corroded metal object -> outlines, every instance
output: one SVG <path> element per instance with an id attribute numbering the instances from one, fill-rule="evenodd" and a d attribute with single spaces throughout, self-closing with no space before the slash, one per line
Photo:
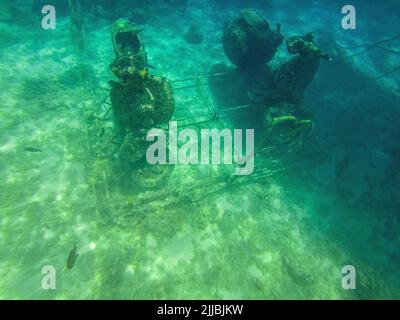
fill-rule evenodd
<path id="1" fill-rule="evenodd" d="M 309 55 L 313 55 L 318 56 L 328 61 L 332 61 L 332 58 L 324 51 L 318 47 L 314 42 L 314 33 L 309 33 L 304 36 L 296 36 L 290 37 L 287 41 L 287 49 L 290 54 L 298 54 L 304 56 Z"/>
<path id="2" fill-rule="evenodd" d="M 144 47 L 140 40 L 139 34 L 142 30 L 139 26 L 126 19 L 121 19 L 116 22 L 112 32 L 113 43 L 116 57 L 110 68 L 119 81 L 111 81 L 111 90 L 110 94 L 112 107 L 116 124 L 123 133 L 137 132 L 143 129 L 151 128 L 152 126 L 168 122 L 174 113 L 175 107 L 175 102 L 172 88 L 168 79 L 151 75 L 147 67 L 147 59 Z"/>
<path id="3" fill-rule="evenodd" d="M 275 106 L 271 106 L 266 110 L 264 119 L 266 143 L 269 145 L 273 144 L 276 146 L 284 146 L 290 150 L 300 148 L 303 141 L 313 130 L 314 126 L 314 122 L 309 117 L 309 115 L 303 114 L 299 111 L 299 106 L 290 104 L 282 104 Z"/>
<path id="4" fill-rule="evenodd" d="M 112 32 L 112 39 L 115 55 L 117 59 L 124 56 L 135 56 L 138 60 L 141 59 L 143 64 L 143 68 L 146 66 L 147 60 L 145 48 L 141 41 L 140 34 L 142 32 L 142 28 L 133 22 L 127 19 L 118 19 L 114 25 Z"/>
<path id="5" fill-rule="evenodd" d="M 142 129 L 148 129 L 160 124 L 168 122 L 171 118 L 175 109 L 175 101 L 169 79 L 147 75 L 143 78 L 141 75 L 137 75 L 137 78 L 133 78 L 126 83 L 112 82 L 112 87 L 110 96 L 115 119 L 116 123 L 120 128 L 129 132 L 136 132 Z"/>
<path id="6" fill-rule="evenodd" d="M 139 35 L 142 30 L 139 26 L 127 19 L 120 19 L 115 24 L 112 31 L 112 38 L 116 58 L 109 67 L 119 81 L 110 81 L 111 88 L 110 95 L 111 106 L 118 135 L 121 142 L 117 151 L 118 166 L 130 180 L 134 181 L 135 185 L 143 187 L 154 187 L 169 177 L 170 168 L 165 170 L 159 166 L 149 166 L 146 161 L 146 151 L 148 144 L 145 139 L 147 131 L 155 126 L 167 123 L 171 118 L 175 110 L 175 101 L 170 81 L 166 78 L 153 76 L 147 68 L 147 58 L 145 49 Z"/>
<path id="7" fill-rule="evenodd" d="M 276 29 L 272 30 L 269 23 L 258 10 L 250 9 L 241 10 L 240 16 L 235 20 L 225 29 L 222 40 L 225 52 L 230 61 L 238 67 L 255 66 L 264 64 L 272 59 L 275 54 L 278 47 L 282 44 L 283 40 L 280 24 L 277 24 Z"/>
<path id="8" fill-rule="evenodd" d="M 300 101 L 306 88 L 310 85 L 318 69 L 321 59 L 332 61 L 331 57 L 323 50 L 318 47 L 314 42 L 314 38 L 313 33 L 309 33 L 305 36 L 296 36 L 292 37 L 287 40 L 287 48 L 289 53 L 296 55 L 294 58 L 284 63 L 275 70 L 274 98 L 282 101 L 294 103 Z"/>

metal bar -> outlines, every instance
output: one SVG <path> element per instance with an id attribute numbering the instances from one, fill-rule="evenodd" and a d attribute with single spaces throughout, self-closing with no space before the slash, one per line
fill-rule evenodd
<path id="1" fill-rule="evenodd" d="M 181 79 L 176 80 L 172 80 L 171 83 L 175 83 L 191 81 L 203 78 L 209 78 L 221 76 L 228 74 L 226 73 L 217 73 L 215 74 L 207 75 L 192 77 Z"/>
<path id="2" fill-rule="evenodd" d="M 245 104 L 247 105 L 242 105 L 234 107 L 227 108 L 221 109 L 217 112 L 228 112 L 244 109 L 256 106 L 255 104 Z"/>
<path id="3" fill-rule="evenodd" d="M 103 118 L 101 119 L 106 120 L 107 116 L 108 116 L 112 109 L 112 107 L 110 107 L 106 112 L 103 117 Z"/>
<path id="4" fill-rule="evenodd" d="M 182 125 L 178 125 L 178 128 L 186 127 L 191 126 L 198 125 L 214 121 L 218 120 L 218 118 L 210 118 L 208 119 L 203 120 L 187 123 L 183 123 Z"/>
<path id="5" fill-rule="evenodd" d="M 110 96 L 110 94 L 108 94 L 97 106 L 95 109 L 98 110 L 102 108 L 103 104 L 105 104 L 108 99 Z"/>
<path id="6" fill-rule="evenodd" d="M 207 114 L 212 117 L 206 120 L 203 120 L 199 122 L 191 122 L 187 124 L 185 124 L 185 126 L 196 125 L 196 124 L 210 122 L 218 120 L 218 119 L 223 117 L 225 116 L 220 113 L 229 112 L 240 110 L 243 110 L 250 107 L 254 106 L 256 105 L 249 104 L 247 105 L 243 105 L 235 107 L 229 108 L 223 110 L 219 110 L 214 112 L 211 112 L 211 114 Z M 187 119 L 183 118 L 181 119 L 177 119 L 173 121 L 182 122 L 189 119 Z M 199 115 L 201 116 L 197 116 L 197 118 L 201 117 L 205 115 Z M 192 118 L 192 120 L 195 120 L 196 118 Z"/>
<path id="7" fill-rule="evenodd" d="M 201 94 L 203 99 L 207 106 L 209 112 L 213 113 L 216 112 L 216 109 L 214 105 L 210 99 L 204 87 L 201 88 L 201 90 L 199 86 L 200 95 Z"/>
<path id="8" fill-rule="evenodd" d="M 175 91 L 183 90 L 185 89 L 198 88 L 200 86 L 206 86 L 210 84 L 207 83 L 202 84 L 191 85 L 175 88 L 172 89 Z"/>

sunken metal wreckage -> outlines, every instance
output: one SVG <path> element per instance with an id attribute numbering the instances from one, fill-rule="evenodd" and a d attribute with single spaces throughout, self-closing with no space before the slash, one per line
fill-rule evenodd
<path id="1" fill-rule="evenodd" d="M 313 34 L 292 37 L 286 40 L 287 51 L 295 57 L 272 70 L 265 65 L 273 59 L 278 48 L 284 40 L 279 23 L 274 30 L 259 11 L 251 9 L 241 10 L 239 17 L 226 27 L 222 39 L 225 54 L 235 67 L 219 64 L 212 66 L 211 74 L 172 81 L 152 74 L 148 62 L 145 48 L 140 36 L 142 29 L 129 19 L 120 19 L 115 24 L 111 34 L 116 58 L 109 67 L 118 80 L 110 80 L 111 91 L 91 115 L 91 131 L 96 138 L 95 146 L 96 156 L 92 168 L 93 185 L 97 199 L 97 210 L 103 214 L 114 212 L 117 223 L 124 224 L 130 217 L 178 204 L 183 201 L 194 203 L 222 190 L 247 183 L 262 182 L 283 167 L 276 161 L 267 160 L 249 177 L 244 178 L 222 174 L 214 178 L 212 183 L 207 179 L 171 187 L 159 188 L 168 182 L 174 169 L 171 165 L 149 165 L 146 160 L 146 150 L 150 143 L 146 141 L 146 132 L 153 127 L 167 128 L 175 112 L 175 94 L 193 88 L 205 104 L 205 113 L 189 118 L 176 119 L 181 126 L 197 126 L 204 123 L 220 121 L 237 113 L 261 113 L 263 121 L 261 138 L 257 143 L 257 155 L 269 154 L 276 147 L 292 150 L 300 148 L 303 140 L 313 130 L 313 122 L 303 109 L 301 101 L 304 92 L 316 73 L 321 59 L 331 60 L 328 54 L 315 44 Z M 222 100 L 232 102 L 226 108 L 217 108 L 212 101 L 221 101 L 221 92 L 229 92 L 230 100 L 225 96 Z M 138 195 L 127 194 L 120 189 L 135 190 L 139 191 Z M 214 100 L 206 92 L 208 86 L 214 94 Z M 222 86 L 225 90 L 218 90 Z"/>

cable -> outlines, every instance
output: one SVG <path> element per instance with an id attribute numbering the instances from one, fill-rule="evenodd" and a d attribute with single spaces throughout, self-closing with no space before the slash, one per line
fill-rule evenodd
<path id="1" fill-rule="evenodd" d="M 373 47 L 384 43 L 391 42 L 391 41 L 400 39 L 400 34 L 393 37 L 376 42 L 368 44 L 364 44 L 352 46 L 344 46 L 337 43 L 338 46 L 344 49 L 353 49 L 369 47 Z"/>
<path id="2" fill-rule="evenodd" d="M 352 58 L 363 54 L 373 49 L 379 49 L 394 54 L 399 54 L 400 56 L 400 51 L 385 47 L 380 45 L 386 43 L 396 40 L 400 40 L 400 35 L 396 35 L 396 36 L 386 39 L 370 44 L 366 44 L 354 46 L 343 46 L 337 43 L 338 46 L 342 48 L 349 49 L 363 48 L 364 47 L 365 49 L 359 52 L 352 54 L 344 56 L 344 58 Z M 378 80 L 388 76 L 400 70 L 400 65 L 395 68 L 381 75 L 371 78 L 366 78 L 366 80 Z"/>
<path id="3" fill-rule="evenodd" d="M 383 78 L 398 71 L 400 71 L 400 66 L 399 64 L 396 68 L 383 74 L 376 77 L 371 78 L 367 78 L 367 80 L 378 80 Z"/>

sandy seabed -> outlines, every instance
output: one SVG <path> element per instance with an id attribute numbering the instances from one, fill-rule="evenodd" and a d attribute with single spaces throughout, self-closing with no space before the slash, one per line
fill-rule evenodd
<path id="1" fill-rule="evenodd" d="M 382 63 L 389 68 L 397 59 L 392 55 L 379 56 L 374 52 L 346 60 L 337 44 L 353 45 L 383 37 L 386 31 L 361 32 L 358 40 L 326 25 L 326 21 L 335 21 L 331 14 L 317 14 L 319 6 L 308 11 L 280 5 L 265 13 L 270 21 L 282 21 L 284 35 L 301 34 L 311 31 L 320 31 L 322 43 L 329 44 L 328 50 L 336 50 L 337 66 L 322 65 L 305 101 L 316 120 L 315 142 L 325 159 L 314 162 L 299 156 L 297 165 L 272 175 L 263 182 L 251 183 L 204 197 L 198 202 L 182 201 L 171 207 L 160 206 L 142 216 L 134 215 L 118 220 L 117 213 L 99 214 L 90 174 L 93 162 L 86 116 L 107 94 L 108 80 L 114 79 L 108 67 L 114 56 L 110 34 L 113 21 L 89 16 L 87 23 L 88 64 L 92 88 L 81 81 L 77 64 L 80 60 L 70 36 L 68 18 L 59 18 L 57 29 L 50 32 L 20 24 L 0 23 L 0 36 L 8 40 L 2 45 L 0 65 L 0 257 L 0 299 L 86 299 L 91 298 L 132 299 L 316 299 L 399 298 L 398 249 L 400 244 L 397 193 L 400 177 L 393 167 L 390 151 L 399 135 L 396 124 L 400 112 L 392 108 L 399 100 L 399 78 L 395 74 L 376 82 L 362 82 L 363 78 L 382 73 Z M 214 63 L 226 61 L 220 40 L 225 16 L 233 17 L 237 11 L 216 12 L 214 8 L 200 1 L 190 5 L 187 11 L 163 11 L 163 15 L 153 15 L 145 25 L 142 37 L 154 73 L 174 80 L 207 74 Z M 195 184 L 200 180 L 213 182 L 224 169 L 177 166 L 165 188 Z M 204 101 L 193 91 L 176 92 L 177 116 L 193 117 L 204 112 Z M 358 269 L 358 289 L 353 291 L 342 290 L 342 267 L 349 263 Z M 42 290 L 42 267 L 53 264 L 57 271 L 57 290 Z M 187 44 L 183 36 L 189 24 L 199 24 L 205 39 L 200 45 Z M 79 247 L 79 256 L 73 269 L 66 269 L 66 259 L 74 243 Z M 119 194 L 112 201 L 128 201 L 134 207 L 138 200 L 134 196 Z M 283 45 L 273 63 L 278 63 L 288 58 Z M 27 146 L 39 147 L 43 152 L 25 152 Z M 377 107 L 368 95 L 372 93 L 382 103 Z M 255 165 L 268 165 L 268 159 L 262 159 Z M 229 119 L 217 126 L 230 125 Z M 346 89 L 353 92 L 344 97 Z"/>

